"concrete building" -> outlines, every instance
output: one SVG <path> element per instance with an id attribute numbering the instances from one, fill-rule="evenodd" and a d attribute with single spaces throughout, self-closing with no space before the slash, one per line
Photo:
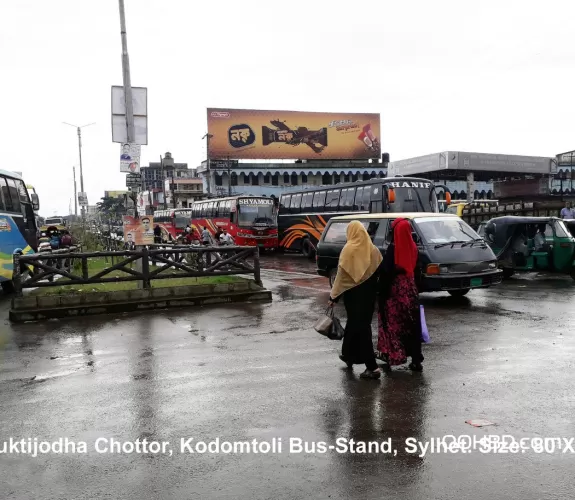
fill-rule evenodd
<path id="1" fill-rule="evenodd" d="M 189 207 L 193 202 L 204 198 L 203 181 L 199 178 L 175 178 L 173 179 L 166 179 L 165 184 L 166 200 L 168 207 L 183 208 Z"/>
<path id="2" fill-rule="evenodd" d="M 480 199 L 494 199 L 494 181 L 509 179 L 540 178 L 544 177 L 550 179 L 557 171 L 557 163 L 555 158 L 465 152 L 459 151 L 446 151 L 439 153 L 390 162 L 388 172 L 388 176 L 419 176 L 427 178 L 437 183 L 446 185 L 450 189 L 453 200 Z"/>
<path id="3" fill-rule="evenodd" d="M 202 162 L 197 171 L 204 184 L 204 190 L 212 196 L 224 196 L 230 194 L 244 194 L 274 196 L 279 197 L 282 193 L 313 186 L 328 185 L 360 180 L 365 180 L 375 177 L 385 177 L 387 172 L 387 164 L 364 161 L 325 161 L 305 162 L 301 161 L 286 163 L 244 163 L 210 160 L 209 171 L 207 161 Z"/>
<path id="4" fill-rule="evenodd" d="M 166 202 L 164 199 L 164 189 L 166 180 L 190 179 L 197 178 L 197 172 L 193 169 L 189 169 L 187 163 L 176 163 L 173 158 L 171 152 L 166 152 L 161 162 L 150 162 L 149 165 L 141 168 L 142 180 L 142 191 L 150 193 L 150 203 L 153 208 L 163 208 Z M 168 194 L 166 191 L 166 198 Z"/>

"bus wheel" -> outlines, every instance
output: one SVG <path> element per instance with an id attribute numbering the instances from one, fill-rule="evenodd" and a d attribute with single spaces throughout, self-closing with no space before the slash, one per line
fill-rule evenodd
<path id="1" fill-rule="evenodd" d="M 13 294 L 15 291 L 14 283 L 10 280 L 11 281 L 4 281 L 0 283 L 0 285 L 2 289 L 5 294 Z"/>
<path id="2" fill-rule="evenodd" d="M 337 273 L 337 268 L 336 268 L 329 270 L 329 279 L 330 287 L 333 287 L 336 277 Z"/>
<path id="3" fill-rule="evenodd" d="M 310 240 L 306 238 L 302 242 L 302 254 L 306 257 L 311 260 L 315 257 L 315 249 Z"/>

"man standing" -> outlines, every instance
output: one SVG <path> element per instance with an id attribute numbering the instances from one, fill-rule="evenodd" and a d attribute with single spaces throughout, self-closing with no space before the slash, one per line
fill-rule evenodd
<path id="1" fill-rule="evenodd" d="M 207 229 L 207 227 L 204 227 L 202 233 L 201 232 L 202 238 L 202 242 L 204 246 L 209 246 L 211 241 L 211 237 L 210 233 Z"/>
<path id="2" fill-rule="evenodd" d="M 560 215 L 562 219 L 573 219 L 574 217 L 573 211 L 571 207 L 571 203 L 570 201 L 566 201 L 565 203 L 565 207 L 561 210 Z"/>

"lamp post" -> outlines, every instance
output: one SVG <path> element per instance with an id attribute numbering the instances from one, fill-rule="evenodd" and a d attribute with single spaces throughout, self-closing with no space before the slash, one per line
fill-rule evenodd
<path id="1" fill-rule="evenodd" d="M 73 127 L 77 129 L 78 141 L 79 155 L 80 177 L 80 189 L 83 194 L 84 192 L 83 176 L 82 153 L 81 129 L 95 124 L 95 122 L 91 123 L 81 126 L 74 125 L 66 122 L 62 122 L 62 123 Z M 82 204 L 81 210 L 82 218 L 84 222 L 85 216 L 85 208 Z"/>
<path id="2" fill-rule="evenodd" d="M 210 139 L 214 136 L 206 132 L 206 134 L 201 138 L 203 139 L 201 140 L 206 139 L 207 147 L 207 184 L 208 198 L 210 197 L 211 191 L 211 181 L 210 176 L 211 178 L 210 165 L 210 154 L 209 149 Z"/>

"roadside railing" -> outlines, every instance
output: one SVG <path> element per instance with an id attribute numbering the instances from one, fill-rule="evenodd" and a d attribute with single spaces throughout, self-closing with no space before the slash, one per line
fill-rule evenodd
<path id="1" fill-rule="evenodd" d="M 222 247 L 174 246 L 170 248 L 149 249 L 143 246 L 142 250 L 113 252 L 115 251 L 55 254 L 14 255 L 14 273 L 13 278 L 16 295 L 21 297 L 23 288 L 110 283 L 133 281 L 141 281 L 144 288 L 150 288 L 152 280 L 197 277 L 209 277 L 233 275 L 253 274 L 255 282 L 261 286 L 261 275 L 258 247 L 246 247 L 230 246 Z M 118 262 L 91 275 L 88 259 L 114 257 Z M 22 267 L 32 269 L 31 278 L 24 280 L 21 271 Z M 141 272 L 132 268 L 133 263 L 141 260 Z M 112 272 L 124 272 L 125 276 L 112 276 Z M 150 260 L 156 264 L 150 267 Z"/>

